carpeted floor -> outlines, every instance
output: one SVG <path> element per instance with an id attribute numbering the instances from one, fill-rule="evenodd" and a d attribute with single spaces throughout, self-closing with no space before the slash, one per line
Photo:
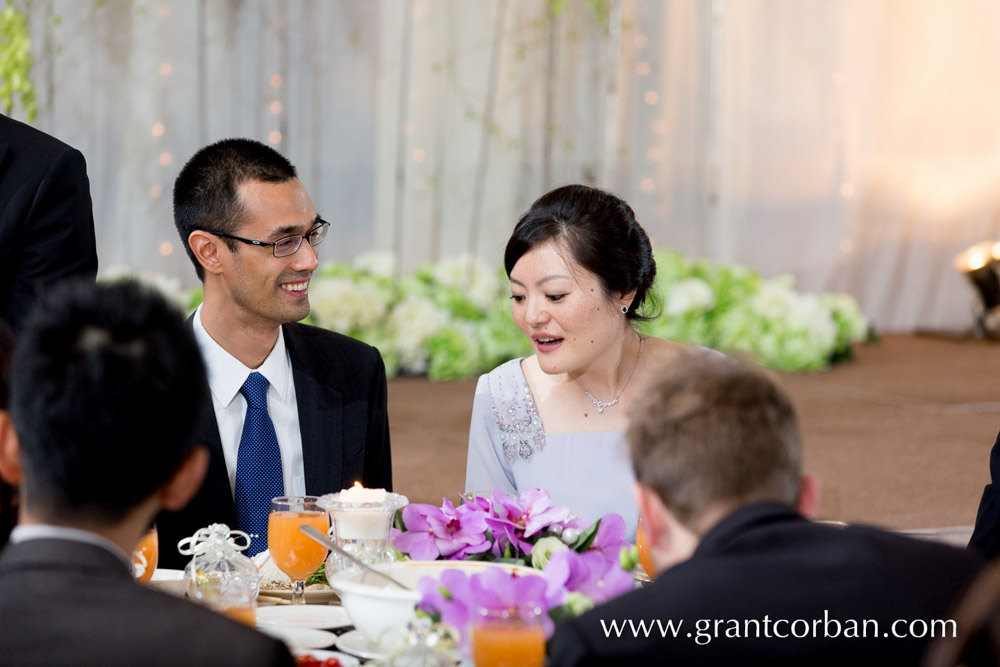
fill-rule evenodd
<path id="1" fill-rule="evenodd" d="M 854 361 L 817 374 L 777 376 L 797 406 L 803 432 L 806 471 L 818 475 L 824 484 L 821 518 L 880 524 L 892 528 L 924 528 L 973 524 L 983 485 L 988 481 L 988 457 L 1000 423 L 1000 343 L 919 336 L 885 335 L 877 346 L 858 346 Z M 416 502 L 440 503 L 443 495 L 455 501 L 464 484 L 468 424 L 476 381 L 436 383 L 416 378 L 398 378 L 388 384 L 395 489 Z"/>

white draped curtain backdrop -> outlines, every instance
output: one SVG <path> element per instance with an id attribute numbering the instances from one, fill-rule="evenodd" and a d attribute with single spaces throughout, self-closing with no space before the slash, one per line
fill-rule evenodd
<path id="1" fill-rule="evenodd" d="M 995 73 L 1000 57 L 1000 3 L 982 0 L 291 0 L 25 0 L 36 60 L 33 76 L 40 93 L 37 126 L 80 148 L 88 158 L 102 267 L 122 266 L 197 284 L 171 219 L 171 185 L 184 161 L 206 142 L 241 135 L 269 142 L 293 160 L 320 213 L 334 224 L 321 258 L 348 261 L 367 250 L 394 251 L 404 273 L 425 262 L 471 251 L 499 267 L 503 246 L 518 216 L 542 193 L 562 183 L 582 182 L 610 189 L 629 201 L 658 247 L 671 247 L 689 256 L 747 264 L 768 276 L 791 272 L 802 290 L 850 292 L 879 330 L 962 329 L 971 325 L 975 294 L 950 264 L 953 256 L 976 241 L 1000 236 L 1000 102 Z"/>

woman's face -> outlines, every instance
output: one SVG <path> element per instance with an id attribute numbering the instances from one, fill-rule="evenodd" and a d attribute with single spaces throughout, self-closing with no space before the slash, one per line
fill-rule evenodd
<path id="1" fill-rule="evenodd" d="M 567 249 L 554 239 L 536 246 L 523 255 L 515 264 L 510 274 L 513 317 L 519 329 L 530 341 L 543 371 L 549 374 L 584 371 L 595 361 L 606 357 L 616 363 L 620 355 L 619 345 L 627 325 L 620 308 L 627 301 L 611 300 L 606 296 L 596 275 L 576 263 Z"/>

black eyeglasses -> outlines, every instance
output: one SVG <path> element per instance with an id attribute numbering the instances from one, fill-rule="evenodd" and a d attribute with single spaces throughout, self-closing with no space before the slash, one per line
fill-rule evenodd
<path id="1" fill-rule="evenodd" d="M 268 242 L 244 238 L 219 231 L 205 229 L 201 230 L 219 237 L 227 238 L 251 245 L 263 247 L 271 246 L 274 257 L 279 258 L 292 255 L 298 251 L 304 238 L 313 247 L 318 246 L 326 236 L 330 225 L 327 221 L 319 219 L 316 225 L 304 235 L 292 235 L 281 238 L 274 242 Z"/>

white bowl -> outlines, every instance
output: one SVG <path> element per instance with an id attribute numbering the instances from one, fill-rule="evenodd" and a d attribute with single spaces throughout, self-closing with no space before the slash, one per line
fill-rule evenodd
<path id="1" fill-rule="evenodd" d="M 423 576 L 430 576 L 437 580 L 446 569 L 460 569 L 470 575 L 491 568 L 500 568 L 522 575 L 541 575 L 540 571 L 528 567 L 479 561 L 406 561 L 374 566 L 414 590 L 403 590 L 371 574 L 362 573 L 358 570 L 349 570 L 328 578 L 330 584 L 339 594 L 343 605 L 355 626 L 367 639 L 377 645 L 381 644 L 390 631 L 398 635 L 415 616 L 415 608 L 421 597 L 415 586 Z"/>

